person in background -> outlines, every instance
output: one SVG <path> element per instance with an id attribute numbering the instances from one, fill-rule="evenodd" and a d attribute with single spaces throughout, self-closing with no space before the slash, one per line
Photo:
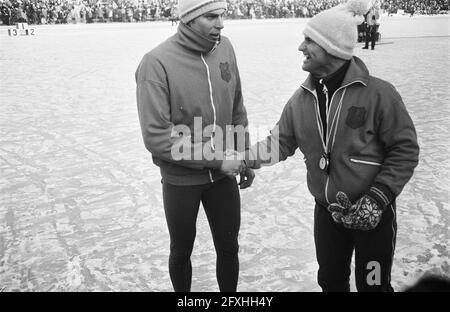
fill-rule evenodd
<path id="1" fill-rule="evenodd" d="M 375 44 L 378 38 L 378 31 L 380 23 L 379 22 L 380 16 L 379 12 L 380 10 L 378 2 L 371 6 L 371 7 L 366 16 L 366 28 L 365 41 L 365 45 L 362 49 L 368 49 L 369 45 L 369 41 L 371 45 L 371 49 L 374 50 L 375 48 Z"/>
<path id="2" fill-rule="evenodd" d="M 414 284 L 405 288 L 403 292 L 450 292 L 450 279 L 448 276 L 442 275 L 429 274 L 425 274 L 419 278 Z"/>

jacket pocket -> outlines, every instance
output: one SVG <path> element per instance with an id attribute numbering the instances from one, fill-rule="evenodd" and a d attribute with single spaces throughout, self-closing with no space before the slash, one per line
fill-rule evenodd
<path id="1" fill-rule="evenodd" d="M 378 162 L 372 161 L 363 160 L 354 158 L 350 158 L 350 161 L 354 163 L 364 164 L 368 165 L 377 166 L 381 166 L 382 164 Z"/>

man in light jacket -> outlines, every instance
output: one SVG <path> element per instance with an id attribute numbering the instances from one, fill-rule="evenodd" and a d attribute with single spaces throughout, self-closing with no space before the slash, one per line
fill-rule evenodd
<path id="1" fill-rule="evenodd" d="M 229 39 L 221 35 L 223 24 L 223 15 L 227 8 L 226 1 L 202 0 L 180 0 L 178 9 L 181 20 L 176 33 L 144 56 L 136 72 L 138 112 L 144 143 L 152 155 L 153 161 L 161 170 L 164 207 L 170 236 L 169 274 L 175 291 L 190 291 L 192 275 L 191 255 L 196 233 L 196 220 L 200 201 L 203 205 L 210 225 L 217 256 L 216 271 L 220 291 L 236 291 L 239 271 L 238 250 L 238 235 L 240 224 L 240 195 L 235 176 L 227 177 L 222 171 L 240 169 L 226 167 L 232 162 L 226 159 L 226 149 L 243 151 L 249 145 L 247 128 L 248 124 L 247 115 L 243 102 L 240 77 L 234 51 Z M 254 175 L 250 168 L 241 173 L 241 189 L 251 185 Z"/>

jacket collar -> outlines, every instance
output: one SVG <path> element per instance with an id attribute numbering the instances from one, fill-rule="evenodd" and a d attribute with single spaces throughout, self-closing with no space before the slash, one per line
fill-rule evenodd
<path id="1" fill-rule="evenodd" d="M 192 28 L 188 26 L 184 23 L 180 22 L 177 33 L 176 37 L 176 41 L 181 45 L 187 49 L 197 52 L 204 53 L 209 53 L 216 46 L 217 42 L 213 40 L 208 38 Z"/>
<path id="2" fill-rule="evenodd" d="M 342 82 L 341 86 L 348 85 L 354 83 L 361 83 L 366 87 L 369 79 L 369 72 L 363 61 L 354 55 L 351 60 L 346 74 Z M 303 87 L 311 91 L 315 90 L 314 79 L 310 73 L 302 86 Z"/>

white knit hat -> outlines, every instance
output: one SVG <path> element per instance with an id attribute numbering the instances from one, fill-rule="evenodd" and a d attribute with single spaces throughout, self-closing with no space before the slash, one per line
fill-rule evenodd
<path id="1" fill-rule="evenodd" d="M 182 22 L 187 23 L 192 20 L 208 12 L 214 11 L 220 9 L 227 10 L 227 4 L 226 0 L 178 0 L 178 8 L 179 16 Z"/>
<path id="2" fill-rule="evenodd" d="M 303 32 L 305 36 L 309 37 L 330 54 L 342 59 L 349 60 L 353 55 L 353 50 L 357 42 L 357 25 L 361 24 L 364 20 L 363 15 L 368 12 L 371 0 L 350 0 L 347 2 L 339 5 L 327 10 L 323 11 L 312 18 L 307 23 Z"/>

